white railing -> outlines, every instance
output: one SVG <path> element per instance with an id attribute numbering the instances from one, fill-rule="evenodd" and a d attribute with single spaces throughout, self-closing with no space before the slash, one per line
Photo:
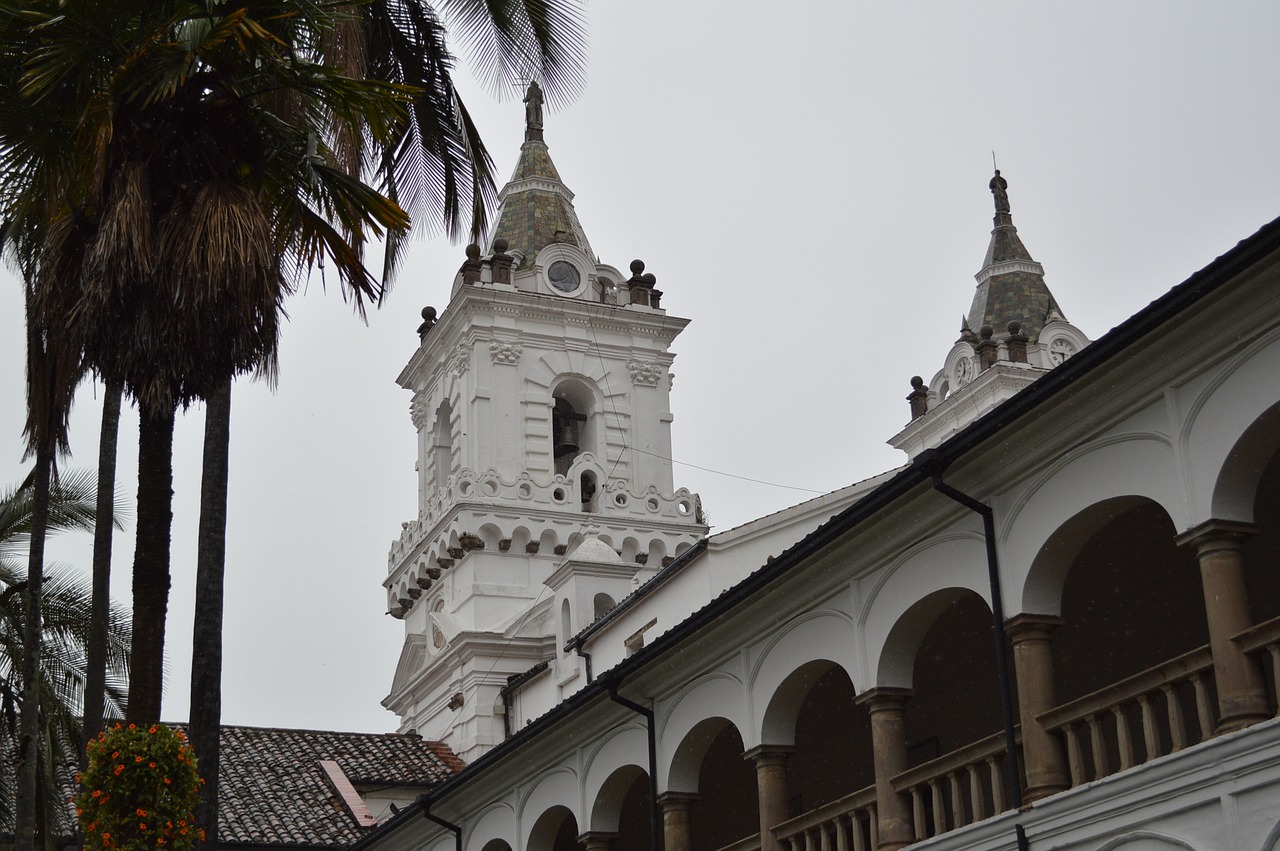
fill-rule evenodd
<path id="1" fill-rule="evenodd" d="M 876 800 L 875 786 L 871 786 L 842 797 L 774 827 L 772 833 L 789 851 L 872 851 L 877 845 Z"/>
<path id="2" fill-rule="evenodd" d="M 1004 733 L 1000 732 L 903 772 L 892 779 L 895 790 L 911 797 L 914 833 L 919 841 L 984 819 L 1004 811 L 1012 797 L 1006 787 L 1004 766 L 1005 752 Z"/>

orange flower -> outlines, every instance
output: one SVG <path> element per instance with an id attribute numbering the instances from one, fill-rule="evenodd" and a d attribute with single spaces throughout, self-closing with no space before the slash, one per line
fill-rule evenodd
<path id="1" fill-rule="evenodd" d="M 143 761 L 143 757 L 139 755 L 135 757 L 135 763 L 140 763 Z"/>
<path id="2" fill-rule="evenodd" d="M 158 764 L 153 761 L 149 763 L 149 768 L 154 769 L 155 769 L 157 765 Z"/>
<path id="3" fill-rule="evenodd" d="M 119 751 L 114 751 L 112 755 L 113 760 L 114 759 L 119 758 Z"/>
<path id="4" fill-rule="evenodd" d="M 158 726 L 154 725 L 149 728 L 149 733 L 154 734 L 158 732 Z"/>
<path id="5" fill-rule="evenodd" d="M 128 724 L 128 729 L 132 730 L 136 729 L 136 724 L 132 723 Z"/>
<path id="6" fill-rule="evenodd" d="M 147 825 L 144 823 L 140 823 L 139 826 L 139 830 L 142 831 L 147 831 Z"/>
<path id="7" fill-rule="evenodd" d="M 146 810 L 139 808 L 135 810 L 138 817 L 146 817 L 148 814 Z"/>
<path id="8" fill-rule="evenodd" d="M 171 780 L 169 777 L 165 777 L 164 776 L 163 781 L 165 785 L 171 785 Z"/>
<path id="9" fill-rule="evenodd" d="M 96 798 L 100 796 L 102 794 L 100 790 L 94 789 L 91 794 L 91 797 Z"/>
<path id="10" fill-rule="evenodd" d="M 124 769 L 124 765 L 117 765 L 114 770 L 114 774 L 118 776 L 122 773 Z"/>

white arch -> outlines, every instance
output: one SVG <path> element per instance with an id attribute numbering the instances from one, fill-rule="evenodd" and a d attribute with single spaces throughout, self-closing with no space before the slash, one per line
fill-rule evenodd
<path id="1" fill-rule="evenodd" d="M 911 548 L 884 571 L 877 586 L 873 589 L 861 614 L 862 645 L 874 672 L 872 681 L 865 687 L 879 686 L 909 687 L 915 648 L 940 608 L 931 615 L 924 609 L 916 608 L 916 603 L 945 591 L 973 591 L 991 606 L 984 537 L 980 532 L 954 531 L 927 539 Z M 890 636 L 895 633 L 894 646 L 886 657 Z M 912 620 L 909 624 L 901 621 L 909 612 Z"/>
<path id="2" fill-rule="evenodd" d="M 671 703 L 661 707 L 661 717 L 658 721 L 658 758 L 659 792 L 672 791 L 696 791 L 688 786 L 688 777 L 680 776 L 680 786 L 672 786 L 673 767 L 680 748 L 689 734 L 700 722 L 713 718 L 723 718 L 736 727 L 740 733 L 749 728 L 746 717 L 746 696 L 744 686 L 739 679 L 724 672 L 718 672 L 695 680 L 673 698 Z"/>
<path id="3" fill-rule="evenodd" d="M 1138 830 L 1113 838 L 1098 848 L 1098 851 L 1175 851 L 1195 851 L 1194 846 L 1180 839 L 1149 831 Z"/>
<path id="4" fill-rule="evenodd" d="M 1092 441 L 1061 456 L 1021 494 L 1003 520 L 997 511 L 997 533 L 1000 539 L 999 558 L 1004 588 L 1012 590 L 1006 595 L 1008 617 L 1023 612 L 1058 615 L 1061 601 L 1035 599 L 1034 605 L 1026 599 L 1026 586 L 1031 567 L 1052 535 L 1072 519 L 1090 507 L 1111 499 L 1126 497 L 1145 498 L 1160 505 L 1171 518 L 1176 529 L 1186 522 L 1185 502 L 1181 497 L 1171 443 L 1162 435 L 1147 432 L 1109 436 Z"/>
<path id="5" fill-rule="evenodd" d="M 1280 329 L 1273 329 L 1270 333 L 1256 340 L 1230 360 L 1189 406 L 1178 440 L 1178 450 L 1186 472 L 1191 515 L 1180 529 L 1190 528 L 1209 519 L 1248 521 L 1252 519 L 1252 501 L 1245 504 L 1228 493 L 1216 493 L 1219 476 L 1240 438 L 1251 425 L 1280 399 Z"/>
<path id="6" fill-rule="evenodd" d="M 521 840 L 519 849 L 529 849 L 532 832 L 543 814 L 555 807 L 565 807 L 575 819 L 580 829 L 583 822 L 580 803 L 580 792 L 577 773 L 570 768 L 562 765 L 549 770 L 541 774 L 522 797 L 519 807 L 519 833 Z"/>
<path id="7" fill-rule="evenodd" d="M 647 776 L 648 768 L 647 732 L 641 724 L 632 724 L 611 732 L 608 737 L 596 743 L 597 747 L 590 755 L 584 772 L 583 791 L 584 808 L 589 815 L 588 823 L 582 825 L 583 830 L 601 830 L 612 831 L 617 829 L 618 810 L 622 800 L 601 801 L 601 792 L 622 768 L 634 766 Z"/>
<path id="8" fill-rule="evenodd" d="M 794 716 L 804 698 L 804 690 L 778 695 L 780 688 L 795 671 L 810 662 L 830 661 L 841 667 L 855 684 L 855 691 L 861 691 L 854 677 L 855 632 L 851 618 L 844 613 L 828 609 L 803 613 L 773 631 L 751 673 L 748 688 L 751 702 L 753 723 L 749 739 L 743 743 L 749 748 L 762 743 L 788 745 L 794 742 Z"/>
<path id="9" fill-rule="evenodd" d="M 482 811 L 477 818 L 466 820 L 470 825 L 470 831 L 464 844 L 465 851 L 481 851 L 490 841 L 499 840 L 505 842 L 514 850 L 517 846 L 516 812 L 508 801 L 498 801 L 491 804 Z"/>

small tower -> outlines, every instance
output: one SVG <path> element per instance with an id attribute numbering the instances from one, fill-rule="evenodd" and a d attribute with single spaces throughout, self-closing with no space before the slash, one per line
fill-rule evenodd
<path id="1" fill-rule="evenodd" d="M 911 422 L 888 442 L 914 458 L 919 452 L 935 446 L 1079 351 L 1091 341 L 1064 317 L 1044 279 L 1044 269 L 1025 248 L 1012 221 L 1006 180 L 997 168 L 988 186 L 995 204 L 993 228 L 969 312 L 961 321 L 960 335 L 947 356 L 944 366 L 927 386 L 919 376 L 911 378 L 910 406 Z"/>
<path id="2" fill-rule="evenodd" d="M 424 310 L 419 347 L 396 381 L 413 395 L 410 414 L 418 435 L 419 511 L 391 548 L 386 586 L 389 614 L 404 620 L 406 639 L 386 706 L 401 717 L 401 729 L 446 742 L 468 762 L 504 739 L 502 690 L 508 679 L 550 662 L 546 678 L 561 698 L 586 683 L 578 656 L 564 653 L 564 640 L 587 626 L 636 582 L 642 582 L 707 533 L 698 496 L 673 486 L 670 425 L 671 343 L 688 322 L 662 310 L 655 277 L 634 260 L 630 278 L 597 260 L 543 139 L 541 92 L 533 83 L 526 98 L 526 135 L 514 173 L 499 195 L 500 206 L 489 249 L 469 245 L 444 311 Z M 593 588 L 590 605 L 582 604 L 584 588 Z"/>

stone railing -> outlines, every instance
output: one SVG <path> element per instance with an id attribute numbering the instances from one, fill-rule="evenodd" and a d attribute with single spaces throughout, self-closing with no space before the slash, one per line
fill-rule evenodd
<path id="1" fill-rule="evenodd" d="M 1047 730 L 1063 736 L 1073 787 L 1122 771 L 1165 754 L 1175 752 L 1211 736 L 1216 723 L 1212 685 L 1212 659 L 1208 645 L 1204 646 L 1041 714 L 1037 717 Z M 1194 724 L 1188 722 L 1189 715 L 1195 718 Z"/>
<path id="2" fill-rule="evenodd" d="M 1246 629 L 1231 639 L 1240 646 L 1242 651 L 1256 657 L 1265 666 L 1270 663 L 1273 705 L 1280 705 L 1280 616 Z"/>
<path id="3" fill-rule="evenodd" d="M 872 851 L 878 843 L 876 830 L 875 787 L 871 786 L 842 797 L 774 827 L 772 833 L 789 851 Z"/>
<path id="4" fill-rule="evenodd" d="M 1005 756 L 1004 733 L 1000 732 L 905 771 L 893 778 L 893 784 L 898 793 L 910 795 L 912 804 L 914 833 L 918 839 L 924 839 L 982 820 L 1005 810 L 1012 798 L 1005 784 L 1004 760 Z"/>

